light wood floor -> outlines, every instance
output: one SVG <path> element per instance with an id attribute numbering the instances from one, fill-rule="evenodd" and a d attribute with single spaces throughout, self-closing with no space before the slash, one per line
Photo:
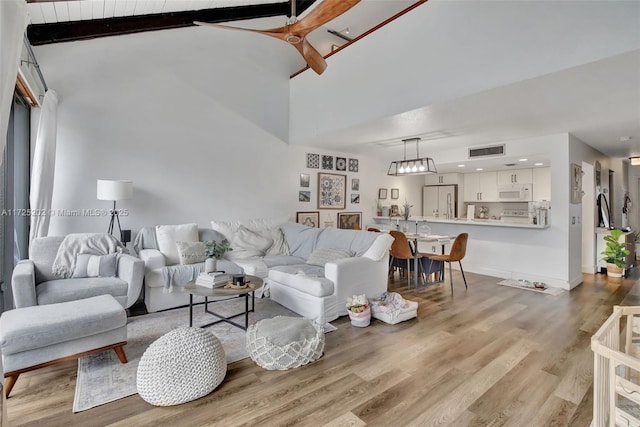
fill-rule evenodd
<path id="1" fill-rule="evenodd" d="M 76 379 L 76 362 L 71 362 L 21 375 L 7 404 L 10 425 L 47 427 L 56 426 L 265 426 L 274 425 L 429 426 L 433 425 L 474 426 L 588 426 L 592 416 L 592 357 L 590 337 L 610 314 L 613 306 L 627 300 L 634 304 L 640 303 L 640 292 L 630 292 L 638 275 L 615 282 L 602 275 L 585 275 L 584 283 L 572 291 L 556 297 L 495 285 L 500 279 L 468 273 L 469 290 L 465 291 L 459 273 L 455 272 L 455 296 L 451 296 L 448 283 L 421 291 L 404 291 L 404 282 L 392 281 L 390 287 L 401 290 L 405 297 L 419 302 L 419 319 L 392 326 L 375 320 L 368 328 L 353 328 L 346 317 L 334 322 L 340 329 L 327 335 L 325 355 L 316 363 L 290 371 L 264 371 L 248 359 L 231 364 L 225 382 L 210 395 L 188 404 L 166 408 L 152 407 L 136 395 L 77 414 L 71 413 Z"/>

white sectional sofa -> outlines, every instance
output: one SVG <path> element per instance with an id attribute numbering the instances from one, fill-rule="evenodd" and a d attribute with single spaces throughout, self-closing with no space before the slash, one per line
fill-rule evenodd
<path id="1" fill-rule="evenodd" d="M 225 255 L 225 261 L 218 260 L 218 268 L 225 270 L 236 268 L 265 279 L 265 293 L 275 301 L 305 317 L 324 323 L 346 314 L 346 298 L 355 294 L 365 294 L 370 298 L 377 297 L 387 290 L 388 264 L 388 251 L 393 240 L 388 234 L 330 228 L 311 228 L 296 223 L 264 220 L 251 220 L 228 222 L 212 222 L 212 229 L 200 229 L 199 240 L 228 239 L 235 250 Z M 136 239 L 135 248 L 146 264 L 145 285 L 145 300 L 149 312 L 188 304 L 188 295 L 180 291 L 167 292 L 167 269 L 184 270 L 185 266 L 168 266 L 158 247 L 152 228 L 142 229 Z M 186 284 L 174 280 L 174 287 Z M 190 266 L 191 270 L 197 273 L 197 266 Z"/>

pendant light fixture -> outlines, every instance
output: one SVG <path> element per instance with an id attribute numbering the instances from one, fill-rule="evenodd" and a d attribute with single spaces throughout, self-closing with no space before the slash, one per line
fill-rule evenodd
<path id="1" fill-rule="evenodd" d="M 388 171 L 388 175 L 393 176 L 416 175 L 435 174 L 437 172 L 433 158 L 427 157 L 420 157 L 419 152 L 419 142 L 421 139 L 416 137 L 416 138 L 403 139 L 404 147 L 404 159 L 400 161 L 392 161 Z M 407 159 L 406 151 L 407 142 L 415 142 L 416 144 L 416 159 Z"/>

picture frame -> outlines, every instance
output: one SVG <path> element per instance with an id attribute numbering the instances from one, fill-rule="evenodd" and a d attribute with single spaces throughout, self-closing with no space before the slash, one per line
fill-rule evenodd
<path id="1" fill-rule="evenodd" d="M 354 191 L 359 191 L 359 179 L 357 178 L 353 178 L 351 184 L 351 190 Z"/>
<path id="2" fill-rule="evenodd" d="M 391 217 L 400 216 L 399 206 L 394 204 L 390 206 L 389 216 Z"/>
<path id="3" fill-rule="evenodd" d="M 310 202 L 311 200 L 311 192 L 309 191 L 299 191 L 299 202 Z"/>
<path id="4" fill-rule="evenodd" d="M 351 203 L 354 204 L 359 204 L 360 202 L 360 195 L 357 193 L 351 193 Z"/>
<path id="5" fill-rule="evenodd" d="M 318 172 L 318 190 L 317 209 L 345 209 L 346 205 L 346 175 L 322 172 Z"/>
<path id="6" fill-rule="evenodd" d="M 306 212 L 296 212 L 296 223 L 309 226 L 315 228 L 319 228 L 320 224 L 320 216 L 319 211 L 308 211 Z"/>
<path id="7" fill-rule="evenodd" d="M 303 174 L 305 173 L 301 174 L 300 175 L 300 187 L 310 187 L 310 175 L 308 174 Z"/>
<path id="8" fill-rule="evenodd" d="M 357 225 L 359 230 L 361 227 L 361 220 L 362 212 L 339 212 L 338 215 L 338 228 L 343 229 L 356 229 L 355 226 Z"/>
<path id="9" fill-rule="evenodd" d="M 397 188 L 392 188 L 391 191 L 391 199 L 399 199 L 399 189 Z"/>
<path id="10" fill-rule="evenodd" d="M 387 189 L 385 188 L 379 188 L 378 195 L 378 199 L 387 199 Z"/>
<path id="11" fill-rule="evenodd" d="M 582 177 L 583 173 L 580 165 L 574 164 L 572 162 L 571 166 L 570 177 L 571 175 L 570 194 L 570 204 L 580 204 L 582 200 Z"/>

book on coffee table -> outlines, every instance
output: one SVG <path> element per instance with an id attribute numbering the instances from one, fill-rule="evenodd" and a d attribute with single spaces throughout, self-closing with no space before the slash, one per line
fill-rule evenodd
<path id="1" fill-rule="evenodd" d="M 200 273 L 196 280 L 196 285 L 201 286 L 213 288 L 214 287 L 224 286 L 230 279 L 230 275 L 223 272 L 213 272 L 211 273 Z"/>

